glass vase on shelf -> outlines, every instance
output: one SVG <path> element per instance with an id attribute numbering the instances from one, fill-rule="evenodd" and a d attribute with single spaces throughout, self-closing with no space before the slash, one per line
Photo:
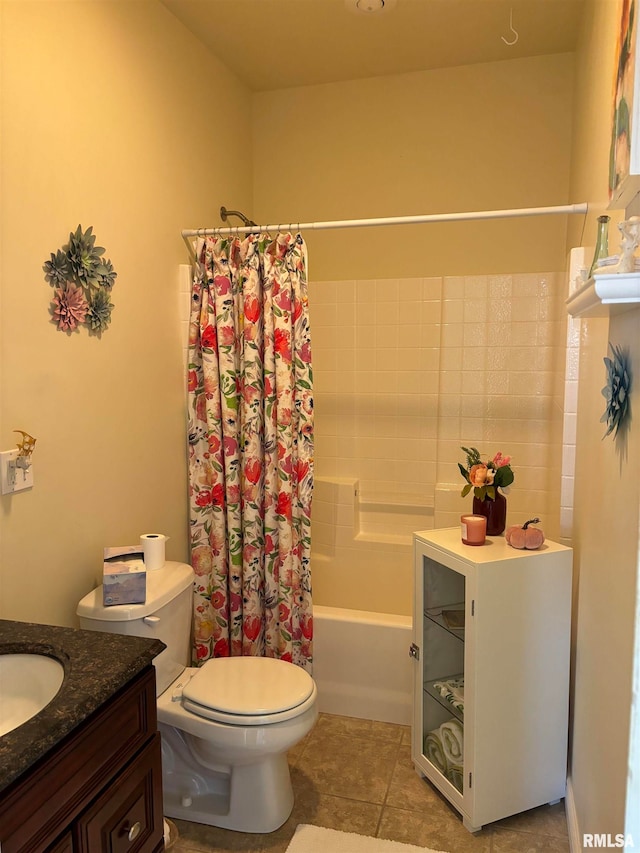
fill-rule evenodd
<path id="1" fill-rule="evenodd" d="M 473 501 L 473 513 L 479 515 L 484 515 L 487 520 L 487 525 L 486 534 L 489 536 L 497 536 L 504 532 L 506 525 L 506 520 L 507 502 L 505 496 L 496 488 L 494 500 L 490 498 L 480 499 L 474 496 Z"/>
<path id="2" fill-rule="evenodd" d="M 609 255 L 608 242 L 608 224 L 611 218 L 607 215 L 598 216 L 598 226 L 596 244 L 593 260 L 589 272 L 589 279 L 593 276 L 594 270 L 598 267 L 599 263 Z"/>

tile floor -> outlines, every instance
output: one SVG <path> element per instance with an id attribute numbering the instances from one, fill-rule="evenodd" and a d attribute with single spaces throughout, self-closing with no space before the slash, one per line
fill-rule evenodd
<path id="1" fill-rule="evenodd" d="M 493 824 L 473 836 L 464 829 L 459 815 L 435 789 L 414 771 L 410 756 L 410 729 L 404 726 L 320 713 L 316 726 L 289 755 L 295 799 L 293 812 L 288 821 L 274 833 L 263 835 L 243 834 L 178 820 L 179 838 L 171 853 L 221 853 L 226 850 L 247 853 L 284 853 L 298 824 L 303 823 L 391 839 L 450 853 L 570 853 L 563 801 L 555 806 L 545 806 Z"/>

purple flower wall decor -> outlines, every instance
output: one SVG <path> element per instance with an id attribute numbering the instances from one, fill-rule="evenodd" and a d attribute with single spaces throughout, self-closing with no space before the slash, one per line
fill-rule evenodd
<path id="1" fill-rule="evenodd" d="M 102 258 L 106 249 L 95 245 L 96 239 L 91 225 L 85 232 L 79 224 L 76 231 L 70 233 L 68 243 L 51 255 L 43 266 L 46 281 L 55 289 L 51 307 L 52 321 L 56 323 L 59 330 L 69 334 L 84 325 L 90 333 L 100 336 L 110 323 L 113 306 L 109 298 L 117 276 L 110 260 Z"/>

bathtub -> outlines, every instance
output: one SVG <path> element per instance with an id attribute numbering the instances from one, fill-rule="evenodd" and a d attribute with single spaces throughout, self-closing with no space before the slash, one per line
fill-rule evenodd
<path id="1" fill-rule="evenodd" d="M 412 661 L 409 655 L 412 625 L 410 617 L 397 615 L 314 605 L 314 655 L 313 676 L 318 688 L 318 706 L 320 711 L 332 714 L 410 725 L 412 708 Z"/>

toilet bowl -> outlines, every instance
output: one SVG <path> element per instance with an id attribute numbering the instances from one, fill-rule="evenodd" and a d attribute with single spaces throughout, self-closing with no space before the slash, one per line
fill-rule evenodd
<path id="1" fill-rule="evenodd" d="M 158 726 L 162 737 L 164 815 L 245 832 L 265 833 L 275 830 L 287 820 L 293 807 L 293 793 L 286 753 L 310 731 L 317 718 L 317 688 L 312 678 L 301 667 L 273 658 L 241 657 L 210 659 L 200 668 L 188 667 L 193 571 L 184 564 L 167 562 L 165 566 L 147 574 L 147 603 L 103 607 L 101 586 L 82 599 L 77 609 L 81 628 L 158 638 L 168 646 L 155 660 L 157 691 Z"/>

